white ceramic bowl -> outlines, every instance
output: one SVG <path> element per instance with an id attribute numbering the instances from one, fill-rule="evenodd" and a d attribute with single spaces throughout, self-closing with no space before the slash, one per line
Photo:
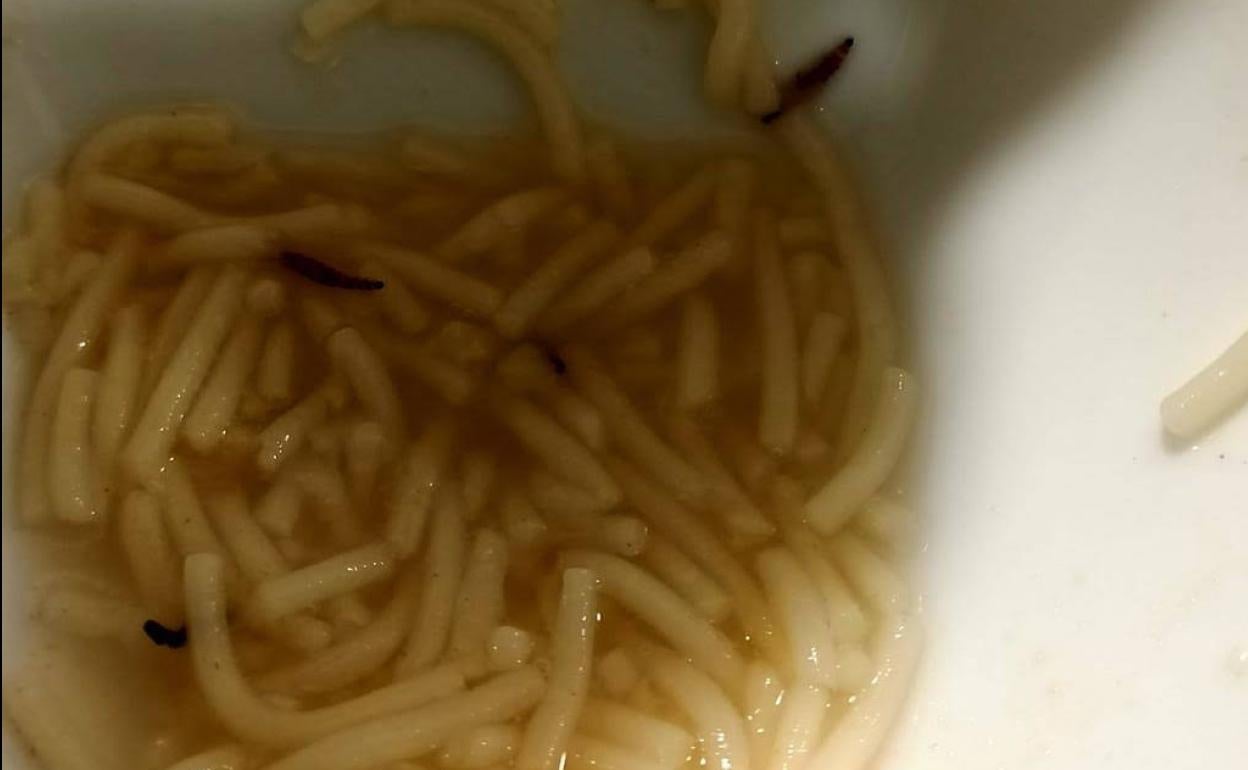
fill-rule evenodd
<path id="1" fill-rule="evenodd" d="M 768 4 L 766 25 L 787 68 L 849 31 L 859 39 L 852 62 L 823 105 L 856 157 L 892 257 L 916 369 L 928 387 L 913 495 L 931 522 L 920 571 L 930 640 L 913 697 L 881 768 L 1132 770 L 1241 767 L 1248 754 L 1248 413 L 1241 413 L 1190 448 L 1163 441 L 1157 418 L 1158 399 L 1248 327 L 1248 5 L 1239 0 L 990 3 L 971 0 L 788 0 Z M 506 71 L 480 49 L 439 33 L 391 35 L 369 26 L 352 32 L 339 65 L 326 71 L 305 68 L 288 55 L 296 0 L 5 0 L 3 63 L 3 212 L 8 228 L 24 181 L 61 157 L 67 142 L 110 111 L 181 98 L 222 99 L 240 105 L 264 126 L 355 132 L 404 122 L 450 128 L 502 126 L 526 115 L 526 102 Z M 703 25 L 687 14 L 658 14 L 643 0 L 565 0 L 569 32 L 562 51 L 577 97 L 591 115 L 653 137 L 730 131 L 703 107 L 698 91 Z M 4 660 L 7 668 L 22 634 L 21 576 L 5 544 Z M 6 335 L 4 394 L 6 500 L 16 377 Z M 4 767 L 20 763 L 5 732 Z"/>

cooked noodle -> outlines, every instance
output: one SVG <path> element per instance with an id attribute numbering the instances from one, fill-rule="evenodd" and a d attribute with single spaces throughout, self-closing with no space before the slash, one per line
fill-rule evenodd
<path id="1" fill-rule="evenodd" d="M 381 149 L 273 146 L 220 111 L 195 106 L 122 118 L 99 129 L 78 148 L 63 176 L 33 185 L 24 229 L 5 246 L 6 303 L 61 325 L 51 344 L 31 351 L 39 365 L 22 414 L 18 510 L 45 540 L 73 541 L 83 565 L 49 555 L 33 618 L 49 631 L 167 672 L 169 688 L 135 689 L 169 716 L 125 761 L 141 770 L 477 770 L 670 770 L 702 763 L 726 770 L 856 769 L 869 762 L 901 706 L 918 653 L 913 596 L 899 560 L 911 550 L 916 525 L 891 482 L 918 407 L 913 375 L 898 367 L 892 310 L 865 218 L 839 159 L 806 117 L 786 111 L 773 128 L 792 158 L 740 144 L 731 155 L 701 149 L 667 154 L 582 125 L 556 61 L 560 9 L 554 0 L 316 0 L 298 18 L 303 43 L 320 47 L 369 15 L 396 26 L 436 26 L 480 39 L 517 70 L 535 105 L 542 144 L 405 134 Z M 711 0 L 705 90 L 718 105 L 760 116 L 779 104 L 752 0 Z M 49 770 L 95 768 L 104 725 L 61 714 L 74 697 L 67 682 L 22 673 L 5 685 L 6 710 Z M 1167 427 L 1182 435 L 1202 428 L 1241 392 L 1241 343 L 1166 406 Z M 88 582 L 65 579 L 65 567 L 100 569 Z"/>

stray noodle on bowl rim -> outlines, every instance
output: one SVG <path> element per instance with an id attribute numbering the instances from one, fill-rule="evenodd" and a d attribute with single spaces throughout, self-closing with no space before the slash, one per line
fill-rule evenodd
<path id="1" fill-rule="evenodd" d="M 408 134 L 370 149 L 269 145 L 215 107 L 180 107 L 124 117 L 100 128 L 79 146 L 61 175 L 31 185 L 24 228 L 4 247 L 5 311 L 36 363 L 19 434 L 16 502 L 24 533 L 78 552 L 76 560 L 39 559 L 33 611 L 41 626 L 160 673 L 147 695 L 161 706 L 136 745 L 117 757 L 121 716 L 84 709 L 50 647 L 5 682 L 5 711 L 48 770 L 108 767 L 303 770 L 389 768 L 654 769 L 713 764 L 724 770 L 855 770 L 871 762 L 902 704 L 921 649 L 915 598 L 902 574 L 915 519 L 888 484 L 916 414 L 915 378 L 896 363 L 897 336 L 885 283 L 855 191 L 828 141 L 796 107 L 845 60 L 850 39 L 782 90 L 774 83 L 748 0 L 707 1 L 714 22 L 704 84 L 715 103 L 761 118 L 759 132 L 780 141 L 676 152 L 626 144 L 581 123 L 551 54 L 560 29 L 554 0 L 318 0 L 300 15 L 312 48 L 369 13 L 391 24 L 442 26 L 483 40 L 511 63 L 533 96 L 544 141 L 462 142 Z"/>

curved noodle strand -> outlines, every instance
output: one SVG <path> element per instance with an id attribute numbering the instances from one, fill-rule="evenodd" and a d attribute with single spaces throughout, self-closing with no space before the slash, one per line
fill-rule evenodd
<path id="1" fill-rule="evenodd" d="M 186 604 L 193 667 L 203 693 L 219 719 L 237 736 L 252 743 L 273 747 L 294 746 L 374 718 L 401 712 L 462 690 L 463 678 L 457 667 L 450 665 L 432 669 L 417 677 L 375 690 L 351 700 L 309 711 L 293 712 L 275 708 L 257 695 L 245 681 L 234 657 L 227 620 L 223 561 L 211 554 L 197 554 L 187 558 L 185 565 Z"/>
<path id="2" fill-rule="evenodd" d="M 546 134 L 554 170 L 565 181 L 575 184 L 582 182 L 586 172 L 582 137 L 571 99 L 549 56 L 533 41 L 502 18 L 480 7 L 444 0 L 391 0 L 387 7 L 389 22 L 398 25 L 423 25 L 453 28 L 477 37 L 495 47 L 511 61 L 531 90 Z"/>

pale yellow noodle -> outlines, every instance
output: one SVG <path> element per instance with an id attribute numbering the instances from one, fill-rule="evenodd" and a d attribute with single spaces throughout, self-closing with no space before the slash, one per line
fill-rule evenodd
<path id="1" fill-rule="evenodd" d="M 598 577 L 592 569 L 575 568 L 563 569 L 561 594 L 555 626 L 552 630 L 551 673 L 544 696 L 527 722 L 514 765 L 517 770 L 559 770 L 562 766 L 565 753 L 580 716 L 589 691 L 598 608 Z"/>
<path id="2" fill-rule="evenodd" d="M 81 185 L 81 191 L 84 201 L 117 217 L 133 220 L 163 233 L 174 234 L 224 224 L 227 218 L 201 209 L 176 197 L 140 183 L 105 174 L 94 174 L 83 178 Z"/>
<path id="3" fill-rule="evenodd" d="M 323 203 L 283 212 L 254 216 L 242 221 L 264 229 L 274 230 L 289 239 L 341 238 L 366 233 L 373 224 L 372 216 L 362 207 L 349 204 Z"/>
<path id="4" fill-rule="evenodd" d="M 758 173 L 754 164 L 748 160 L 740 158 L 726 160 L 720 167 L 714 195 L 712 215 L 715 226 L 729 234 L 734 265 L 740 267 L 745 265 L 746 243 L 750 218 L 749 213 L 754 196 Z"/>
<path id="5" fill-rule="evenodd" d="M 606 430 L 601 415 L 595 407 L 575 391 L 563 386 L 558 385 L 548 389 L 544 395 L 544 401 L 559 422 L 563 424 L 593 451 L 602 451 L 606 443 Z"/>
<path id="6" fill-rule="evenodd" d="M 662 766 L 648 760 L 633 751 L 596 738 L 581 735 L 577 735 L 569 740 L 564 766 L 570 770 L 662 770 Z"/>
<path id="7" fill-rule="evenodd" d="M 558 386 L 558 375 L 553 371 L 549 357 L 533 343 L 524 343 L 513 348 L 501 358 L 495 370 L 499 378 L 506 387 L 522 394 L 532 394 L 550 390 Z"/>
<path id="8" fill-rule="evenodd" d="M 843 530 L 828 544 L 836 563 L 856 590 L 879 615 L 898 615 L 907 609 L 909 602 L 909 592 L 901 575 L 855 533 L 850 530 Z"/>
<path id="9" fill-rule="evenodd" d="M 743 699 L 745 724 L 747 728 L 751 763 L 757 767 L 764 767 L 769 763 L 775 739 L 775 730 L 780 708 L 786 694 L 785 686 L 779 674 L 773 666 L 761 660 L 751 661 L 747 667 Z"/>
<path id="10" fill-rule="evenodd" d="M 419 380 L 444 400 L 453 405 L 465 404 L 476 391 L 478 384 L 471 373 L 459 365 L 441 358 L 426 344 L 413 344 L 401 336 L 382 333 L 376 329 L 369 329 L 366 336 L 369 342 L 385 357 L 386 361 L 402 374 Z"/>
<path id="11" fill-rule="evenodd" d="M 208 374 L 209 367 L 234 323 L 234 319 L 241 307 L 246 276 L 243 272 L 227 268 L 216 280 L 208 296 L 197 312 L 183 339 L 160 378 L 121 456 L 123 467 L 134 478 L 146 484 L 154 483 L 173 446 L 179 427 Z"/>
<path id="12" fill-rule="evenodd" d="M 174 173 L 212 176 L 226 176 L 246 171 L 265 161 L 266 151 L 260 148 L 237 144 L 216 147 L 182 147 L 171 150 L 167 155 L 166 164 Z"/>
<path id="13" fill-rule="evenodd" d="M 434 669 L 419 677 L 374 690 L 358 697 L 318 709 L 292 712 L 273 707 L 255 692 L 245 680 L 237 664 L 230 639 L 221 561 L 212 555 L 196 555 L 186 560 L 186 602 L 190 632 L 190 648 L 196 679 L 214 713 L 234 735 L 251 743 L 274 748 L 300 746 L 325 735 L 389 715 L 402 712 L 463 690 L 463 677 L 454 666 L 446 666 Z"/>
<path id="14" fill-rule="evenodd" d="M 433 513 L 432 530 L 425 560 L 419 608 L 396 673 L 399 677 L 408 676 L 430 665 L 440 657 L 449 635 L 467 547 L 462 505 L 456 490 L 448 486 L 439 491 Z"/>
<path id="15" fill-rule="evenodd" d="M 432 752 L 453 734 L 478 726 L 509 720 L 527 711 L 540 699 L 546 686 L 542 676 L 531 666 L 499 675 L 466 692 L 441 699 L 422 707 L 369 721 L 320 738 L 267 766 L 264 770 L 368 770 L 397 760 L 415 758 Z"/>
<path id="16" fill-rule="evenodd" d="M 676 402 L 682 408 L 689 410 L 699 409 L 713 402 L 718 394 L 719 327 L 713 304 L 703 295 L 694 293 L 688 296 L 683 305 L 682 310 L 676 366 Z"/>
<path id="17" fill-rule="evenodd" d="M 913 511 L 900 501 L 877 495 L 867 501 L 852 522 L 854 529 L 879 544 L 895 550 L 901 550 L 909 546 L 915 532 L 915 516 Z"/>
<path id="18" fill-rule="evenodd" d="M 831 561 L 829 555 L 815 533 L 805 526 L 791 520 L 785 521 L 782 517 L 782 530 L 785 544 L 796 556 L 809 576 L 814 580 L 824 602 L 832 638 L 839 642 L 851 642 L 863 640 L 868 632 L 869 622 L 865 613 L 845 578 Z"/>
<path id="19" fill-rule="evenodd" d="M 754 543 L 770 537 L 775 531 L 775 526 L 758 508 L 723 464 L 715 447 L 694 421 L 680 414 L 671 419 L 670 435 L 676 447 L 701 473 L 707 484 L 710 512 L 721 519 L 736 539 L 746 543 Z"/>
<path id="20" fill-rule="evenodd" d="M 59 304 L 74 296 L 90 279 L 103 262 L 103 257 L 93 251 L 83 250 L 74 253 L 67 259 L 63 269 L 60 273 L 59 280 L 54 281 L 53 302 Z"/>
<path id="21" fill-rule="evenodd" d="M 732 255 L 732 242 L 724 232 L 713 231 L 703 236 L 637 283 L 597 319 L 594 327 L 601 331 L 618 330 L 642 320 L 666 307 L 680 297 L 700 286 L 716 272 L 727 265 Z"/>
<path id="22" fill-rule="evenodd" d="M 238 744 L 230 743 L 205 750 L 183 759 L 169 766 L 166 770 L 246 770 L 250 763 L 250 758 L 245 748 Z"/>
<path id="23" fill-rule="evenodd" d="M 717 179 L 717 168 L 713 165 L 707 165 L 696 172 L 683 184 L 656 203 L 634 230 L 626 238 L 626 246 L 631 247 L 649 246 L 659 242 L 696 216 L 712 199 Z"/>
<path id="24" fill-rule="evenodd" d="M 264 580 L 257 585 L 247 606 L 247 616 L 260 623 L 271 622 L 287 615 L 312 606 L 318 602 L 387 579 L 394 573 L 397 563 L 393 549 L 386 543 L 376 542 L 331 557 L 323 561 Z"/>
<path id="25" fill-rule="evenodd" d="M 97 130 L 81 144 L 69 167 L 71 183 L 89 172 L 97 170 L 128 148 L 142 142 L 199 147 L 211 147 L 226 144 L 233 132 L 232 121 L 223 113 L 211 110 L 179 108 L 157 114 L 142 114 L 124 117 L 109 123 Z"/>
<path id="26" fill-rule="evenodd" d="M 521 732 L 519 726 L 507 724 L 493 724 L 479 726 L 454 736 L 444 744 L 438 758 L 439 766 L 446 768 L 456 768 L 470 770 L 507 764 L 515 754 L 521 738 Z"/>
<path id="27" fill-rule="evenodd" d="M 676 724 L 620 703 L 591 696 L 587 702 L 577 726 L 581 732 L 628 748 L 662 768 L 675 768 L 692 754 L 694 746 L 694 737 Z"/>
<path id="28" fill-rule="evenodd" d="M 486 253 L 504 242 L 520 236 L 530 227 L 568 202 L 568 193 L 559 187 L 537 187 L 506 195 L 492 202 L 452 233 L 436 247 L 435 252 L 444 263 L 455 264 L 468 258 Z"/>
<path id="29" fill-rule="evenodd" d="M 896 465 L 914 419 L 917 397 L 913 375 L 896 367 L 890 367 L 884 370 L 877 385 L 879 392 L 869 426 L 851 457 L 807 502 L 806 512 L 811 525 L 823 534 L 833 534 L 842 528 L 867 499 L 877 491 Z"/>
<path id="30" fill-rule="evenodd" d="M 367 626 L 372 621 L 372 612 L 357 592 L 336 596 L 326 601 L 324 611 L 335 631 L 335 635 L 355 631 Z"/>
<path id="31" fill-rule="evenodd" d="M 200 553 L 212 554 L 225 560 L 227 576 L 231 582 L 237 577 L 237 568 L 209 524 L 193 480 L 182 462 L 172 461 L 164 470 L 162 487 L 158 493 L 170 536 L 180 555 L 186 557 Z"/>
<path id="32" fill-rule="evenodd" d="M 848 327 L 847 322 L 838 315 L 820 310 L 812 316 L 803 344 L 801 367 L 802 393 L 806 404 L 815 407 L 823 403 L 833 367 L 840 354 Z"/>
<path id="33" fill-rule="evenodd" d="M 258 437 L 259 448 L 256 453 L 257 467 L 263 472 L 271 474 L 281 468 L 288 458 L 294 455 L 306 440 L 310 432 L 325 421 L 333 411 L 342 407 L 346 399 L 345 387 L 337 378 L 331 378 L 285 412 L 278 416 L 261 431 Z"/>
<path id="34" fill-rule="evenodd" d="M 799 421 L 799 392 L 798 357 L 795 321 L 775 236 L 773 218 L 761 215 L 754 222 L 755 281 L 761 344 L 761 388 L 759 422 L 759 441 L 765 449 L 779 455 L 785 455 L 790 451 L 796 438 Z"/>
<path id="35" fill-rule="evenodd" d="M 476 449 L 466 453 L 461 464 L 460 471 L 463 481 L 463 493 L 466 519 L 474 521 L 483 515 L 492 495 L 498 476 L 498 456 L 489 450 Z"/>
<path id="36" fill-rule="evenodd" d="M 99 520 L 107 512 L 107 500 L 99 483 L 90 440 L 92 412 L 96 397 L 99 376 L 96 371 L 75 367 L 65 374 L 52 424 L 47 462 L 51 510 L 62 521 L 80 524 Z"/>
<path id="37" fill-rule="evenodd" d="M 586 152 L 586 159 L 589 178 L 599 205 L 618 220 L 627 220 L 631 218 L 636 206 L 636 194 L 630 182 L 628 171 L 615 144 L 606 136 L 599 136 L 589 142 Z"/>
<path id="38" fill-rule="evenodd" d="M 642 652 L 651 683 L 682 711 L 694 725 L 700 749 L 712 765 L 730 770 L 749 770 L 749 749 L 744 720 L 724 688 L 703 671 L 666 650 L 647 644 Z M 734 691 L 742 681 L 740 675 L 731 683 L 726 685 L 728 692 Z"/>
<path id="39" fill-rule="evenodd" d="M 277 641 L 290 651 L 298 655 L 307 655 L 324 649 L 332 642 L 333 630 L 329 623 L 308 613 L 296 613 L 287 616 L 278 622 L 265 624 L 259 628 L 261 632 Z"/>
<path id="40" fill-rule="evenodd" d="M 879 378 L 895 354 L 897 331 L 888 297 L 887 284 L 858 195 L 846 170 L 829 141 L 805 115 L 790 114 L 777 124 L 782 138 L 825 198 L 825 213 L 834 236 L 837 255 L 846 272 L 852 289 L 859 346 L 859 360 L 845 413 L 848 417 L 842 431 L 838 455 L 847 458 L 862 437 L 878 392 Z"/>
<path id="41" fill-rule="evenodd" d="M 579 184 L 585 176 L 584 149 L 574 107 L 562 79 L 555 70 L 554 63 L 537 44 L 502 18 L 485 10 L 443 0 L 391 0 L 387 8 L 391 23 L 450 27 L 478 37 L 497 49 L 507 57 L 531 90 L 547 140 L 553 169 L 560 178 L 572 184 Z"/>
<path id="42" fill-rule="evenodd" d="M 713 623 L 720 623 L 732 613 L 731 598 L 701 567 L 666 539 L 652 536 L 640 556 L 640 562 L 668 584 L 702 616 Z"/>
<path id="43" fill-rule="evenodd" d="M 479 659 L 484 657 L 486 641 L 492 629 L 503 621 L 505 609 L 504 583 L 508 567 L 508 545 L 504 537 L 491 529 L 482 528 L 473 537 L 456 600 L 448 646 L 451 657 L 455 659 Z"/>
<path id="44" fill-rule="evenodd" d="M 577 322 L 590 317 L 604 307 L 613 297 L 624 292 L 651 273 L 655 267 L 655 257 L 649 249 L 642 247 L 628 249 L 589 272 L 585 277 L 553 302 L 539 320 L 538 330 L 548 333 L 564 330 Z"/>
<path id="45" fill-rule="evenodd" d="M 101 371 L 93 428 L 94 447 L 97 459 L 97 466 L 102 473 L 111 473 L 117 456 L 131 426 L 138 398 L 146 349 L 147 333 L 143 309 L 137 305 L 130 305 L 120 310 L 112 320 L 106 354 Z"/>
<path id="46" fill-rule="evenodd" d="M 215 496 L 206 506 L 208 515 L 214 529 L 234 558 L 244 578 L 251 583 L 259 583 L 285 574 L 290 571 L 290 565 L 263 529 L 252 516 L 245 496 L 240 489 L 234 488 Z"/>
<path id="47" fill-rule="evenodd" d="M 261 397 L 276 403 L 286 403 L 293 395 L 296 376 L 296 336 L 293 324 L 284 320 L 273 325 L 265 338 L 257 366 L 256 379 L 256 390 Z"/>
<path id="48" fill-rule="evenodd" d="M 196 312 L 210 291 L 216 272 L 209 266 L 200 266 L 188 271 L 179 284 L 172 298 L 161 313 L 152 336 L 142 381 L 141 394 L 144 400 L 148 398 L 186 332 Z"/>
<path id="49" fill-rule="evenodd" d="M 611 505 L 620 500 L 620 490 L 593 453 L 548 416 L 526 400 L 512 397 L 501 397 L 496 400 L 495 410 L 501 420 L 531 452 L 535 454 L 551 472 L 592 492 L 602 505 Z"/>
<path id="50" fill-rule="evenodd" d="M 641 671 L 633 661 L 629 652 L 624 647 L 617 647 L 598 658 L 594 665 L 594 674 L 596 681 L 596 687 L 610 696 L 620 698 L 627 697 L 641 682 Z M 583 713 L 577 729 L 582 729 L 588 715 Z"/>
<path id="51" fill-rule="evenodd" d="M 549 528 L 534 506 L 523 493 L 513 489 L 505 493 L 500 504 L 500 517 L 506 536 L 515 546 L 525 548 L 536 546 L 546 541 L 549 535 Z"/>
<path id="52" fill-rule="evenodd" d="M 831 688 L 836 686 L 835 652 L 822 599 L 810 577 L 805 573 L 797 559 L 786 549 L 775 547 L 764 551 L 756 557 L 756 566 L 769 602 L 789 647 L 789 661 L 795 683 Z"/>
<path id="53" fill-rule="evenodd" d="M 278 242 L 274 231 L 252 224 L 223 224 L 215 227 L 194 230 L 175 236 L 160 247 L 153 259 L 178 266 L 225 261 L 251 261 L 275 255 Z"/>
<path id="54" fill-rule="evenodd" d="M 511 626 L 499 626 L 492 630 L 487 641 L 487 666 L 490 671 L 499 672 L 516 670 L 528 662 L 534 652 L 535 642 L 533 635 L 522 629 Z"/>
<path id="55" fill-rule="evenodd" d="M 299 294 L 298 308 L 300 320 L 311 337 L 319 343 L 323 343 L 332 333 L 344 325 L 342 314 L 336 307 L 321 296 L 309 291 L 304 291 Z"/>
<path id="56" fill-rule="evenodd" d="M 353 498 L 357 507 L 362 509 L 367 508 L 374 495 L 382 467 L 393 453 L 395 448 L 390 444 L 382 427 L 373 421 L 359 421 L 352 424 L 348 429 L 344 447 L 346 470 Z"/>
<path id="57" fill-rule="evenodd" d="M 266 692 L 286 692 L 298 695 L 330 692 L 349 685 L 372 674 L 393 657 L 410 630 L 420 596 L 421 574 L 415 567 L 409 566 L 396 582 L 386 606 L 371 624 L 343 640 L 306 658 L 269 671 L 257 680 L 257 687 Z"/>
<path id="58" fill-rule="evenodd" d="M 1181 438 L 1191 438 L 1202 434 L 1219 420 L 1233 411 L 1248 398 L 1248 333 L 1245 333 L 1225 351 L 1180 388 L 1165 398 L 1161 406 L 1162 422 L 1168 433 Z"/>
<path id="59" fill-rule="evenodd" d="M 93 350 L 111 312 L 133 276 L 139 243 L 135 233 L 127 231 L 121 234 L 110 248 L 108 260 L 69 309 L 60 331 L 43 358 L 43 367 L 31 391 L 24 421 L 20 462 L 21 493 L 19 499 L 22 519 L 30 524 L 46 523 L 50 516 L 46 469 L 53 412 L 65 373 Z"/>
<path id="60" fill-rule="evenodd" d="M 684 600 L 667 586 L 641 568 L 620 557 L 590 551 L 573 550 L 564 553 L 560 563 L 570 567 L 581 567 L 592 571 L 601 582 L 601 590 L 622 607 L 654 629 L 676 649 L 725 686 L 734 689 L 741 680 L 744 669 L 744 661 L 729 639 L 703 618 Z"/>
<path id="61" fill-rule="evenodd" d="M 511 293 L 494 316 L 494 324 L 504 336 L 514 339 L 523 335 L 532 323 L 558 293 L 593 261 L 612 248 L 619 241 L 618 229 L 609 222 L 601 220 L 588 226 L 558 249 L 533 273 Z"/>
<path id="62" fill-rule="evenodd" d="M 612 458 L 607 462 L 612 474 L 618 480 L 627 500 L 655 531 L 661 533 L 710 574 L 732 596 L 733 610 L 753 641 L 766 649 L 775 644 L 766 605 L 758 587 L 748 572 L 724 545 L 709 524 L 702 520 L 625 462 Z"/>
<path id="63" fill-rule="evenodd" d="M 253 313 L 247 312 L 235 327 L 224 344 L 220 355 L 194 404 L 182 425 L 183 438 L 191 448 L 201 453 L 211 452 L 224 437 L 227 428 L 234 419 L 246 383 L 256 362 L 262 338 L 262 321 Z"/>
<path id="64" fill-rule="evenodd" d="M 369 415 L 386 429 L 392 441 L 398 442 L 404 435 L 405 418 L 402 400 L 383 360 L 355 328 L 347 327 L 334 332 L 328 339 L 326 345 L 330 360 L 336 371 L 351 385 L 356 397 Z"/>
<path id="65" fill-rule="evenodd" d="M 762 448 L 756 440 L 756 431 L 752 436 L 739 426 L 730 424 L 722 427 L 720 438 L 737 474 L 747 490 L 755 494 L 763 494 L 773 482 L 778 471 L 777 459 Z"/>
<path id="66" fill-rule="evenodd" d="M 648 549 L 649 529 L 645 522 L 635 517 L 622 515 L 609 514 L 596 518 L 585 540 L 588 546 L 626 557 L 636 557 Z"/>
<path id="67" fill-rule="evenodd" d="M 561 351 L 571 378 L 576 387 L 598 410 L 612 439 L 624 454 L 685 500 L 700 500 L 706 490 L 706 484 L 700 473 L 655 433 L 646 423 L 645 419 L 623 390 L 613 381 L 596 358 L 583 349 L 570 347 Z"/>
<path id="68" fill-rule="evenodd" d="M 464 273 L 448 267 L 418 252 L 375 242 L 361 242 L 350 247 L 348 251 L 355 258 L 361 261 L 376 260 L 386 265 L 405 279 L 410 286 L 433 298 L 476 316 L 488 317 L 497 311 L 503 300 L 502 292 L 498 288 Z"/>
<path id="69" fill-rule="evenodd" d="M 143 490 L 134 490 L 127 495 L 121 504 L 118 517 L 118 532 L 120 545 L 144 606 L 153 618 L 170 628 L 181 626 L 184 616 L 181 578 L 182 560 L 174 549 L 159 501 L 151 494 Z"/>
<path id="70" fill-rule="evenodd" d="M 373 260 L 362 265 L 362 272 L 369 277 L 383 282 L 385 287 L 378 292 L 382 313 L 398 331 L 408 335 L 415 335 L 424 330 L 430 323 L 430 312 L 425 306 L 410 290 L 397 274 L 379 261 Z"/>
<path id="71" fill-rule="evenodd" d="M 830 700 L 828 690 L 808 685 L 796 685 L 787 690 L 775 727 L 775 739 L 770 760 L 766 766 L 770 770 L 800 770 L 808 766 L 807 762 L 821 734 Z"/>
<path id="72" fill-rule="evenodd" d="M 892 628 L 886 628 L 884 638 L 875 655 L 879 673 L 868 688 L 857 696 L 849 711 L 837 722 L 812 755 L 807 766 L 813 768 L 835 768 L 846 770 L 865 770 L 878 752 L 883 741 L 902 708 L 920 656 L 921 633 L 914 619 L 895 620 L 887 619 Z"/>
<path id="73" fill-rule="evenodd" d="M 837 645 L 838 689 L 842 692 L 856 692 L 867 686 L 874 679 L 878 672 L 876 666 L 864 648 L 863 644 L 855 642 Z"/>
<path id="74" fill-rule="evenodd" d="M 272 481 L 259 499 L 255 511 L 256 520 L 264 530 L 273 536 L 288 539 L 292 536 L 302 513 L 304 492 L 294 473 L 284 468 Z"/>
<path id="75" fill-rule="evenodd" d="M 453 438 L 454 426 L 448 417 L 441 417 L 431 423 L 407 452 L 387 503 L 388 515 L 385 531 L 387 539 L 403 557 L 412 554 L 419 546 L 429 512 L 440 489 L 449 483 L 442 478 L 447 464 Z M 463 502 L 456 500 L 456 508 Z M 462 516 L 462 509 L 455 515 Z"/>
<path id="76" fill-rule="evenodd" d="M 756 33 L 747 43 L 747 60 L 745 64 L 744 105 L 747 111 L 754 115 L 764 115 L 778 108 L 780 100 L 779 90 L 773 70 L 772 59 L 763 46 Z"/>
<path id="77" fill-rule="evenodd" d="M 753 19 L 754 3 L 750 0 L 718 0 L 715 26 L 709 46 L 705 71 L 706 89 L 712 101 L 723 106 L 734 106 L 739 100 L 749 41 L 753 31 Z"/>
<path id="78" fill-rule="evenodd" d="M 550 519 L 566 527 L 575 527 L 585 532 L 600 514 L 612 507 L 604 504 L 590 492 L 563 480 L 546 471 L 538 469 L 531 472 L 528 477 L 528 490 L 530 498 Z"/>
<path id="79" fill-rule="evenodd" d="M 788 258 L 785 268 L 787 282 L 791 295 L 790 302 L 799 329 L 806 329 L 809 325 L 812 317 L 821 304 L 828 291 L 823 279 L 827 268 L 827 260 L 822 254 L 809 251 L 801 251 Z M 787 248 L 781 235 L 780 242 L 783 251 Z M 780 234 L 784 219 L 777 226 L 777 233 Z"/>

